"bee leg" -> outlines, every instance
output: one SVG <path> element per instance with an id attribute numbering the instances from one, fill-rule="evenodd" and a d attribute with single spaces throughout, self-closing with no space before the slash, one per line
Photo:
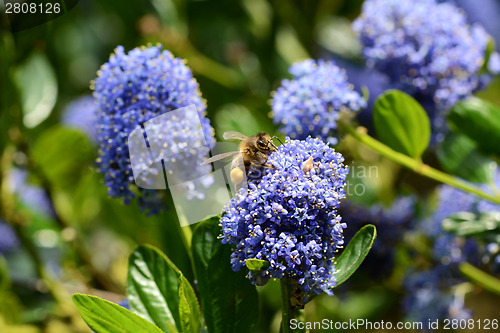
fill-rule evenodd
<path id="1" fill-rule="evenodd" d="M 259 168 L 265 167 L 263 168 L 276 168 L 272 165 L 267 163 L 267 157 L 266 160 L 262 162 L 256 160 L 251 162 L 252 165 Z"/>

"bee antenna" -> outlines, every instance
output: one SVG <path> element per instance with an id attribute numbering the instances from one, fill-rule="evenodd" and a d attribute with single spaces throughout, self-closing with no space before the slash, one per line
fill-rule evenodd
<path id="1" fill-rule="evenodd" d="M 283 143 L 275 134 L 271 139 L 271 140 L 276 139 L 280 142 L 281 145 L 283 145 Z"/>

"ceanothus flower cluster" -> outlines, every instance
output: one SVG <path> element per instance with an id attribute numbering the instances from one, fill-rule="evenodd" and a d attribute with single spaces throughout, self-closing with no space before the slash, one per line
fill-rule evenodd
<path id="1" fill-rule="evenodd" d="M 233 270 L 240 270 L 246 263 L 246 259 L 259 259 L 269 261 L 269 267 L 261 272 L 249 272 L 248 277 L 253 283 L 262 284 L 270 279 L 287 277 L 296 281 L 304 296 L 302 301 L 306 303 L 309 296 L 319 294 L 323 291 L 330 295 L 336 284 L 334 260 L 335 254 L 343 243 L 343 230 L 346 226 L 337 212 L 340 202 L 346 195 L 344 188 L 348 168 L 343 163 L 345 158 L 320 140 L 309 137 L 303 141 L 286 139 L 285 143 L 269 156 L 268 162 L 273 168 L 266 168 L 261 180 L 249 182 L 247 190 L 243 189 L 228 204 L 221 219 L 222 233 L 222 242 L 236 245 L 231 257 Z"/>
<path id="2" fill-rule="evenodd" d="M 433 321 L 437 319 L 442 320 L 446 318 L 450 319 L 465 320 L 471 318 L 472 312 L 464 306 L 464 294 L 457 290 L 454 294 L 450 290 L 450 285 L 461 283 L 463 280 L 457 279 L 455 274 L 448 269 L 450 268 L 443 266 L 438 266 L 422 272 L 413 272 L 408 275 L 404 282 L 404 288 L 410 291 L 403 301 L 403 306 L 407 319 L 416 322 L 426 322 L 429 320 Z M 431 331 L 431 328 L 425 328 L 424 331 Z"/>
<path id="3" fill-rule="evenodd" d="M 424 271 L 415 271 L 406 276 L 405 287 L 409 292 L 404 301 L 405 312 L 410 320 L 446 318 L 455 319 L 466 319 L 471 317 L 472 313 L 464 305 L 463 296 L 458 289 L 454 291 L 452 287 L 465 281 L 458 269 L 459 263 L 468 262 L 475 265 L 489 262 L 493 271 L 498 261 L 498 257 L 493 257 L 489 250 L 497 244 L 495 243 L 488 244 L 485 248 L 476 239 L 460 237 L 446 232 L 442 227 L 442 221 L 452 214 L 460 212 L 468 212 L 479 214 L 500 211 L 500 206 L 450 186 L 441 184 L 437 192 L 437 206 L 431 217 L 423 223 L 424 231 L 433 241 L 432 256 L 433 266 Z M 496 184 L 500 186 L 500 175 L 498 172 L 494 180 Z M 485 191 L 489 190 L 489 185 L 481 185 Z"/>
<path id="4" fill-rule="evenodd" d="M 274 92 L 271 101 L 273 121 L 280 126 L 280 131 L 294 139 L 304 139 L 310 136 L 326 140 L 335 145 L 337 140 L 333 135 L 337 127 L 337 123 L 341 111 L 346 110 L 358 111 L 366 106 L 366 102 L 348 81 L 344 70 L 336 66 L 332 61 L 315 60 L 309 59 L 292 65 L 289 70 L 293 77 L 291 80 L 283 80 L 280 87 Z"/>
<path id="5" fill-rule="evenodd" d="M 368 0 L 364 2 L 361 16 L 353 22 L 353 28 L 360 36 L 364 54 L 368 66 L 388 75 L 394 86 L 410 94 L 422 103 L 432 117 L 439 115 L 440 111 L 446 110 L 481 87 L 483 77 L 479 75 L 485 61 L 485 51 L 490 37 L 480 24 L 469 25 L 464 11 L 449 2 L 438 3 L 434 0 Z M 490 72 L 499 72 L 498 54 L 493 53 L 489 65 Z"/>
<path id="6" fill-rule="evenodd" d="M 105 182 L 110 196 L 123 198 L 124 203 L 128 204 L 138 191 L 133 191 L 131 185 L 134 181 L 127 143 L 128 136 L 132 131 L 155 117 L 186 106 L 195 105 L 200 119 L 204 138 L 197 138 L 197 140 L 204 139 L 207 144 L 206 151 L 198 150 L 200 164 L 209 148 L 214 144 L 213 131 L 209 121 L 205 116 L 206 105 L 200 94 L 199 87 L 190 70 L 182 59 L 176 58 L 168 51 L 159 46 L 135 48 L 127 54 L 120 45 L 98 72 L 98 76 L 93 84 L 94 96 L 97 103 L 97 139 L 100 145 L 99 156 L 97 160 L 99 171 L 105 175 Z M 178 128 L 182 124 L 163 124 L 167 126 L 172 126 L 172 130 L 163 130 L 163 136 L 147 136 L 149 146 L 179 146 L 192 141 L 192 134 Z M 159 192 L 139 188 L 139 203 L 142 208 L 155 213 L 165 205 Z"/>

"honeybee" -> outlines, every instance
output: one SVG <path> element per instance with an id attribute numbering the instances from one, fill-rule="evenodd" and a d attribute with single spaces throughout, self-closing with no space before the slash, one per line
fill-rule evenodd
<path id="1" fill-rule="evenodd" d="M 271 137 L 267 132 L 261 132 L 253 136 L 249 137 L 237 131 L 228 131 L 223 134 L 223 138 L 226 140 L 237 140 L 241 141 L 239 145 L 239 150 L 232 152 L 225 153 L 214 156 L 204 161 L 202 165 L 212 163 L 226 158 L 233 157 L 231 168 L 230 177 L 232 182 L 237 185 L 242 183 L 251 166 L 262 167 L 272 167 L 267 164 L 268 155 L 278 149 L 272 140 L 278 137 Z"/>

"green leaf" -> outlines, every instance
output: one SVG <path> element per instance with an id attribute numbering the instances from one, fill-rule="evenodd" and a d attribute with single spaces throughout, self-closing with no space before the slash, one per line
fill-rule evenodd
<path id="1" fill-rule="evenodd" d="M 23 120 L 27 127 L 33 127 L 39 124 L 49 116 L 56 102 L 58 88 L 55 73 L 50 63 L 45 55 L 35 51 L 21 66 L 15 68 L 13 78 L 16 85 L 20 93 L 21 100 L 24 117 Z"/>
<path id="2" fill-rule="evenodd" d="M 394 150 L 412 157 L 420 157 L 429 144 L 431 131 L 429 119 L 425 111 L 419 103 L 409 95 L 397 90 L 390 90 L 377 98 L 374 107 L 373 116 L 374 126 L 379 140 Z"/>
<path id="3" fill-rule="evenodd" d="M 363 261 L 373 245 L 377 233 L 374 225 L 364 225 L 355 235 L 341 254 L 336 263 L 336 269 L 338 272 L 336 276 L 337 282 L 337 286 L 343 283 L 356 271 Z"/>
<path id="4" fill-rule="evenodd" d="M 193 233 L 192 246 L 194 266 L 207 328 L 209 333 L 253 332 L 258 316 L 258 297 L 256 289 L 245 276 L 246 272 L 242 270 L 238 272 L 233 271 L 230 263 L 231 247 L 223 244 L 218 237 L 221 231 L 219 224 L 220 217 L 216 216 L 199 223 Z"/>
<path id="5" fill-rule="evenodd" d="M 495 39 L 490 36 L 489 35 L 489 39 L 485 49 L 484 56 L 484 62 L 481 69 L 480 68 L 479 74 L 483 74 L 491 72 L 488 69 L 488 64 L 490 60 L 491 56 L 492 53 L 496 51 Z"/>
<path id="6" fill-rule="evenodd" d="M 80 313 L 82 317 L 91 329 L 97 333 L 136 333 L 140 332 L 151 333 L 162 333 L 161 329 L 121 306 L 94 296 L 79 294 L 73 294 L 73 301 Z"/>
<path id="7" fill-rule="evenodd" d="M 500 107 L 475 97 L 470 98 L 457 104 L 451 109 L 448 119 L 452 128 L 457 131 L 467 136 L 478 144 L 478 148 L 486 154 L 495 154 L 500 156 L 500 126 Z"/>
<path id="8" fill-rule="evenodd" d="M 11 281 L 7 263 L 6 259 L 2 256 L 0 256 L 0 295 L 9 290 L 11 283 Z"/>
<path id="9" fill-rule="evenodd" d="M 500 280 L 496 278 L 468 263 L 464 262 L 465 263 L 460 264 L 459 268 L 461 273 L 470 280 L 490 291 L 500 295 Z"/>
<path id="10" fill-rule="evenodd" d="M 155 324 L 166 332 L 176 332 L 171 328 L 175 326 L 180 332 L 200 332 L 200 309 L 194 291 L 189 283 L 180 271 L 163 253 L 151 246 L 139 246 L 131 255 L 129 259 L 128 281 L 127 286 L 128 298 L 131 310 Z"/>
<path id="11" fill-rule="evenodd" d="M 180 331 L 187 333 L 200 333 L 201 319 L 200 311 L 197 298 L 191 286 L 185 278 L 180 280 L 179 291 L 179 311 L 182 330 Z"/>
<path id="12" fill-rule="evenodd" d="M 50 183 L 63 188 L 73 188 L 88 170 L 93 162 L 95 153 L 93 148 L 84 134 L 77 130 L 58 126 L 53 126 L 39 135 L 32 148 L 32 157 L 48 179 Z"/>
<path id="13" fill-rule="evenodd" d="M 265 260 L 255 259 L 247 259 L 245 262 L 245 263 L 247 267 L 250 271 L 260 271 L 265 269 L 269 267 L 269 262 Z"/>
<path id="14" fill-rule="evenodd" d="M 487 183 L 493 181 L 495 163 L 492 159 L 478 151 L 476 143 L 466 136 L 449 132 L 446 136 L 437 149 L 437 155 L 442 167 L 447 172 L 474 183 Z"/>
<path id="15" fill-rule="evenodd" d="M 468 212 L 459 212 L 451 215 L 442 221 L 442 226 L 444 231 L 450 232 L 460 236 L 469 236 L 492 232 L 493 231 L 500 232 L 500 214 L 496 212 L 482 214 L 478 216 L 476 214 Z"/>

